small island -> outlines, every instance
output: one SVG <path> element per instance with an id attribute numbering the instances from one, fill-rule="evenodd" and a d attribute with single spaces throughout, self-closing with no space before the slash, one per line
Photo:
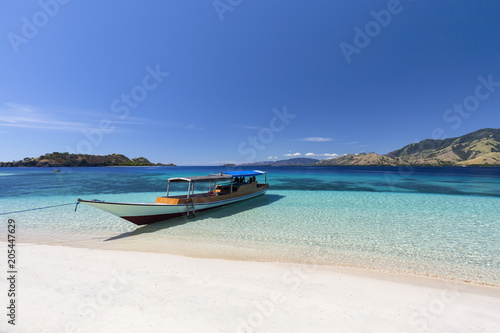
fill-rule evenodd
<path id="1" fill-rule="evenodd" d="M 71 154 L 67 152 L 62 153 L 57 152 L 46 154 L 35 158 L 31 157 L 27 157 L 20 161 L 6 162 L 0 162 L 0 167 L 95 167 L 118 166 L 177 166 L 172 163 L 167 164 L 157 163 L 153 163 L 143 157 L 133 158 L 131 159 L 121 154 L 100 155 L 78 154 Z"/>

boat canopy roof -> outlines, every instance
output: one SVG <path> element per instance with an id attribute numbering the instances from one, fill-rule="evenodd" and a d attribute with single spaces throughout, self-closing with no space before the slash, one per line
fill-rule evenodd
<path id="1" fill-rule="evenodd" d="M 168 182 L 198 182 L 219 181 L 225 181 L 230 180 L 234 177 L 232 175 L 220 174 L 215 174 L 211 175 L 203 176 L 185 177 L 181 177 L 173 178 L 168 179 Z"/>
<path id="2" fill-rule="evenodd" d="M 256 170 L 250 170 L 248 171 L 234 171 L 216 174 L 213 174 L 205 176 L 183 177 L 169 178 L 167 182 L 198 182 L 219 181 L 226 181 L 230 180 L 234 177 L 254 176 L 267 174 L 267 172 Z"/>
<path id="3" fill-rule="evenodd" d="M 228 174 L 237 177 L 252 176 L 263 175 L 267 173 L 268 172 L 256 170 L 250 170 L 248 171 L 237 171 L 225 172 L 225 174 Z"/>

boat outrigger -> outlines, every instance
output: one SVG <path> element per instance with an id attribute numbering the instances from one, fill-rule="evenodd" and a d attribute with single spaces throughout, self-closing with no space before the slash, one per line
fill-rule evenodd
<path id="1" fill-rule="evenodd" d="M 130 203 L 108 202 L 97 200 L 88 200 L 78 199 L 79 203 L 83 203 L 102 210 L 122 218 L 138 225 L 143 225 L 157 222 L 184 215 L 188 217 L 193 217 L 195 213 L 252 198 L 265 193 L 269 187 L 267 180 L 267 172 L 255 170 L 249 171 L 237 171 L 213 174 L 207 176 L 185 177 L 170 178 L 167 182 L 167 191 L 166 196 L 159 196 L 154 203 Z M 171 183 L 177 183 L 179 182 L 186 182 L 188 186 L 186 195 L 170 195 L 170 191 Z M 208 183 L 208 191 L 195 194 L 195 183 L 202 183 Z M 265 176 L 264 183 L 257 182 L 256 176 Z"/>

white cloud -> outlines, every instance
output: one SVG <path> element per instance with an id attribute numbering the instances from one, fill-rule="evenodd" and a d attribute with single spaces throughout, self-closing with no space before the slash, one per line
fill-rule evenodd
<path id="1" fill-rule="evenodd" d="M 310 157 L 326 157 L 333 158 L 338 156 L 338 154 L 334 153 L 328 153 L 318 154 L 312 153 L 308 153 L 304 155 Z"/>
<path id="2" fill-rule="evenodd" d="M 80 131 L 88 125 L 82 122 L 68 121 L 56 119 L 54 117 L 31 106 L 12 103 L 5 103 L 5 107 L 0 107 L 0 127 L 9 127 L 33 129 L 50 130 L 52 131 L 57 130 L 73 132 Z"/>
<path id="3" fill-rule="evenodd" d="M 302 154 L 298 152 L 296 153 L 288 153 L 283 155 L 283 156 L 292 157 L 301 156 Z"/>
<path id="4" fill-rule="evenodd" d="M 269 156 L 268 159 L 276 159 L 279 157 L 277 156 Z"/>
<path id="5" fill-rule="evenodd" d="M 201 127 L 200 127 L 194 124 L 191 124 L 187 126 L 184 128 L 191 130 L 202 130 L 205 128 Z"/>
<path id="6" fill-rule="evenodd" d="M 333 141 L 333 139 L 332 138 L 324 137 L 308 137 L 304 138 L 298 139 L 299 141 L 314 142 L 324 142 Z"/>
<path id="7" fill-rule="evenodd" d="M 246 129 L 257 130 L 255 129 L 260 129 L 260 127 L 248 125 L 240 125 L 234 124 L 233 126 L 240 128 Z"/>
<path id="8" fill-rule="evenodd" d="M 0 129 L 4 132 L 9 129 L 28 129 L 48 131 L 59 131 L 80 133 L 85 130 L 99 129 L 100 122 L 105 120 L 110 122 L 113 133 L 131 132 L 136 131 L 139 126 L 176 126 L 195 130 L 204 129 L 195 125 L 186 126 L 178 124 L 131 116 L 123 118 L 108 111 L 96 111 L 77 109 L 52 109 L 48 110 L 32 106 L 14 103 L 4 103 L 0 108 Z"/>
<path id="9" fill-rule="evenodd" d="M 341 145 L 354 145 L 359 143 L 356 141 L 351 142 L 341 143 Z"/>

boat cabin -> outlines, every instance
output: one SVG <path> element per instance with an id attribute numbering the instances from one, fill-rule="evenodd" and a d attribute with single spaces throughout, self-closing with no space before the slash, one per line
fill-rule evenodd
<path id="1" fill-rule="evenodd" d="M 268 188 L 267 179 L 267 171 L 252 170 L 250 171 L 238 171 L 222 172 L 205 176 L 185 177 L 168 178 L 166 196 L 158 197 L 155 203 L 180 204 L 186 200 L 205 201 L 215 201 L 222 200 L 221 196 L 233 197 L 237 197 L 253 193 Z M 183 182 L 187 183 L 187 195 L 170 195 L 170 184 L 179 182 Z M 208 190 L 203 192 L 195 193 L 195 183 L 208 183 Z M 257 176 L 264 176 L 264 180 L 257 180 Z"/>

